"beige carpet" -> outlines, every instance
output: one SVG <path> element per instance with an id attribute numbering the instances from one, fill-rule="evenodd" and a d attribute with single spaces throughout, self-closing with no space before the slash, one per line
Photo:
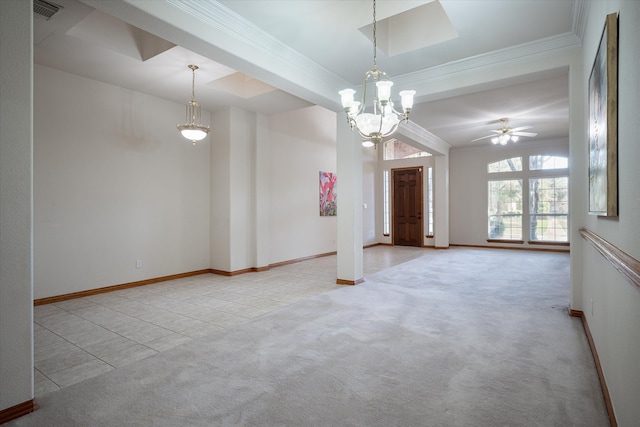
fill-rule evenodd
<path id="1" fill-rule="evenodd" d="M 568 255 L 555 253 L 454 248 L 446 251 L 426 251 L 422 257 L 372 275 L 361 285 L 337 289 L 293 304 L 245 323 L 49 394 L 38 400 L 39 410 L 7 425 L 96 426 L 126 425 L 145 426 L 555 426 L 605 426 L 608 420 L 595 367 L 580 320 L 568 316 Z"/>

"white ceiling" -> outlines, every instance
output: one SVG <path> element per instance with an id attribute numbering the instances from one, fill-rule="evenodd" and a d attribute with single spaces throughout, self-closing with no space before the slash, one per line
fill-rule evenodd
<path id="1" fill-rule="evenodd" d="M 52 0 L 64 8 L 48 21 L 34 16 L 34 63 L 182 103 L 190 99 L 191 75 L 188 64 L 201 66 L 196 75 L 196 97 L 205 109 L 212 111 L 221 106 L 231 105 L 268 115 L 318 103 L 338 111 L 339 96 L 335 94 L 335 102 L 326 100 L 345 85 L 358 86 L 365 71 L 372 67 L 373 44 L 366 35 L 372 21 L 372 2 L 368 0 L 241 0 L 198 1 L 172 0 L 150 2 L 141 0 Z M 413 74 L 508 50 L 514 46 L 525 46 L 575 34 L 576 4 L 571 0 L 440 0 L 457 36 L 439 43 L 428 45 L 429 33 L 407 20 L 388 25 L 384 20 L 427 4 L 432 1 L 377 0 L 378 43 L 381 48 L 413 36 L 414 50 L 389 57 L 379 48 L 377 58 L 378 67 L 408 85 Z M 569 126 L 568 97 L 568 70 L 561 69 L 492 83 L 491 87 L 479 85 L 467 88 L 464 92 L 422 96 L 418 93 L 412 115 L 413 121 L 453 146 L 480 145 L 488 142 L 470 142 L 498 128 L 500 117 L 509 117 L 512 128 L 530 124 L 538 135 L 529 142 L 567 137 Z M 305 67 L 317 70 L 319 77 L 309 75 L 308 86 L 303 78 L 292 86 L 284 74 L 277 71 L 282 56 L 305 59 Z M 216 21 L 228 23 L 227 31 L 247 43 L 231 50 L 223 32 L 205 24 Z M 270 58 L 261 58 L 249 48 L 266 42 L 283 48 Z M 328 82 L 331 91 L 318 95 L 314 89 L 319 81 Z M 181 13 L 190 8 L 202 14 L 199 22 Z M 432 23 L 428 27 L 439 28 L 440 23 Z M 400 16 L 411 17 L 412 11 Z"/>

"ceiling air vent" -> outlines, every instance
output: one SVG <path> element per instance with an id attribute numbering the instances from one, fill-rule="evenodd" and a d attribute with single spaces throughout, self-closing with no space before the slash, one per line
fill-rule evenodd
<path id="1" fill-rule="evenodd" d="M 53 3 L 42 0 L 33 0 L 33 9 L 34 13 L 43 17 L 48 20 L 63 7 Z"/>

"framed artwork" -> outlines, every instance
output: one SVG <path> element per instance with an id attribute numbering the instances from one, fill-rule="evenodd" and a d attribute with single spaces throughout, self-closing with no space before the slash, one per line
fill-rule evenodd
<path id="1" fill-rule="evenodd" d="M 607 15 L 605 25 L 598 48 L 589 80 L 588 90 L 589 106 L 588 134 L 589 138 L 589 214 L 601 216 L 614 217 L 618 215 L 617 131 L 617 79 L 618 49 L 618 17 L 617 13 Z"/>
<path id="2" fill-rule="evenodd" d="M 337 178 L 335 173 L 319 171 L 319 186 L 320 216 L 336 216 L 337 212 L 336 201 L 337 197 L 336 188 L 336 182 Z"/>

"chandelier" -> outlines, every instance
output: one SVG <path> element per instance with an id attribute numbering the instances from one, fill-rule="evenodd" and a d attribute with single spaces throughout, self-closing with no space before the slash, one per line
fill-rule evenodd
<path id="1" fill-rule="evenodd" d="M 352 130 L 356 129 L 363 139 L 362 146 L 367 147 L 375 147 L 382 139 L 391 135 L 396 131 L 401 121 L 407 122 L 413 103 L 414 90 L 406 90 L 399 92 L 401 98 L 402 112 L 397 111 L 394 107 L 394 103 L 390 100 L 393 82 L 388 79 L 388 75 L 377 68 L 376 12 L 376 1 L 373 0 L 373 68 L 365 73 L 363 84 L 363 93 L 360 101 L 354 101 L 355 89 L 345 89 L 339 92 L 343 108 L 347 116 L 347 120 Z M 367 107 L 367 87 L 373 85 L 375 82 L 375 95 L 372 99 L 372 105 Z"/>
<path id="2" fill-rule="evenodd" d="M 182 125 L 177 125 L 178 129 L 185 138 L 191 140 L 195 146 L 196 141 L 199 141 L 203 139 L 208 135 L 210 128 L 202 125 L 201 122 L 201 108 L 195 97 L 194 87 L 195 83 L 195 72 L 199 67 L 196 65 L 188 65 L 188 68 L 192 70 L 192 98 L 186 105 L 186 123 Z"/>

